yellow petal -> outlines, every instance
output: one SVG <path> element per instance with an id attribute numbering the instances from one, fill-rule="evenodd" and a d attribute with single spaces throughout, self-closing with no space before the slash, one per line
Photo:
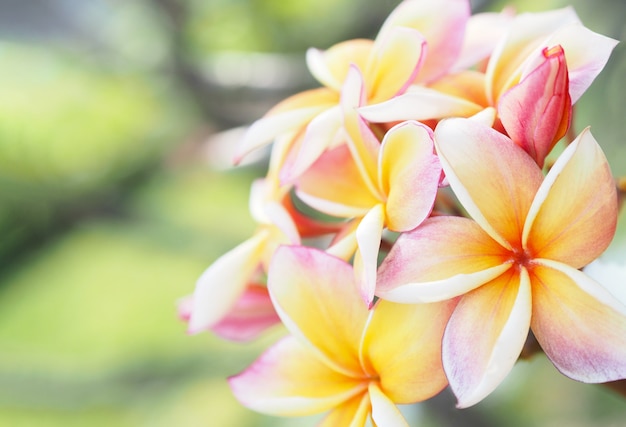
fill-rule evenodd
<path id="1" fill-rule="evenodd" d="M 369 395 L 368 393 L 362 393 L 343 403 L 328 414 L 316 427 L 335 427 L 339 426 L 354 427 L 364 427 L 371 412 L 371 405 Z"/>
<path id="2" fill-rule="evenodd" d="M 495 278 L 511 267 L 507 261 L 510 253 L 487 235 L 474 221 L 465 218 L 440 216 L 428 218 L 420 227 L 410 232 L 403 233 L 396 242 L 378 270 L 377 296 L 392 301 L 408 303 L 428 302 L 445 300 L 465 293 Z"/>
<path id="3" fill-rule="evenodd" d="M 531 315 L 531 292 L 528 274 L 522 267 L 521 271 L 512 269 L 489 283 L 463 296 L 452 316 L 445 331 L 442 353 L 444 366 L 451 388 L 458 400 L 458 407 L 463 408 L 476 404 L 495 389 L 512 369 L 520 354 L 529 331 Z"/>
<path id="4" fill-rule="evenodd" d="M 364 77 L 368 98 L 368 103 L 375 103 L 387 100 L 403 92 L 410 84 L 417 74 L 421 63 L 425 55 L 426 42 L 418 30 L 402 27 L 396 27 L 387 34 L 385 38 L 377 40 L 364 73 Z"/>
<path id="5" fill-rule="evenodd" d="M 341 260 L 316 249 L 297 246 L 283 246 L 277 250 L 272 260 L 268 275 L 268 288 L 277 312 L 290 332 L 308 343 L 314 351 L 336 370 L 349 376 L 356 377 L 363 375 L 358 354 L 359 343 L 368 314 L 367 308 L 361 299 L 356 285 L 352 266 Z"/>
<path id="6" fill-rule="evenodd" d="M 363 340 L 362 348 L 364 364 L 367 370 L 379 376 L 381 389 L 394 403 L 403 404 L 422 401 L 433 396 L 443 389 L 447 384 L 441 361 L 441 341 L 446 324 L 456 304 L 453 299 L 444 302 L 425 304 L 399 304 L 386 301 L 381 301 L 377 304 Z"/>
<path id="7" fill-rule="evenodd" d="M 617 221 L 617 197 L 615 185 L 605 155 L 587 128 L 562 154 L 550 171 L 538 192 L 529 213 L 524 231 L 524 243 L 532 256 L 560 261 L 576 268 L 582 267 L 596 258 L 606 249 L 614 235 Z"/>
<path id="8" fill-rule="evenodd" d="M 626 379 L 626 306 L 599 284 L 580 271 L 561 263 L 547 260 L 537 260 L 538 264 L 531 271 L 533 298 L 532 330 L 545 353 L 562 373 L 579 381 L 595 383 Z"/>
<path id="9" fill-rule="evenodd" d="M 510 248 L 517 247 L 521 241 L 522 229 L 528 210 L 543 179 L 541 171 L 527 153 L 502 134 L 471 119 L 449 119 L 441 122 L 435 130 L 435 140 L 441 163 L 451 187 L 463 206 L 474 220 L 494 239 L 504 246 Z"/>
<path id="10" fill-rule="evenodd" d="M 229 383 L 235 397 L 245 406 L 256 411 L 268 414 L 284 416 L 299 416 L 316 414 L 338 406 L 363 393 L 367 386 L 366 382 L 349 378 L 329 367 L 296 338 L 290 336 L 281 340 L 267 350 L 245 371 L 229 379 Z"/>
<path id="11" fill-rule="evenodd" d="M 441 166 L 438 159 L 434 154 L 433 134 L 429 128 L 417 122 L 403 122 L 389 130 L 382 141 L 379 163 L 379 186 L 387 196 L 386 211 L 386 225 L 390 230 L 402 232 L 413 229 L 423 222 L 431 213 L 441 176 Z"/>
<path id="12" fill-rule="evenodd" d="M 355 39 L 339 43 L 324 51 L 312 48 L 307 51 L 306 59 L 308 67 L 311 73 L 320 83 L 337 92 L 340 91 L 350 67 L 352 63 L 362 70 L 364 69 L 373 46 L 373 41 L 364 39 Z"/>
<path id="13" fill-rule="evenodd" d="M 372 407 L 372 418 L 374 425 L 379 426 L 409 427 L 409 426 L 402 414 L 394 403 L 380 388 L 375 382 L 371 382 L 369 386 L 369 395 Z"/>
<path id="14" fill-rule="evenodd" d="M 344 218 L 361 217 L 373 207 L 380 202 L 367 188 L 347 146 L 343 145 L 324 153 L 297 181 L 297 194 L 305 203 L 318 210 L 327 214 Z"/>

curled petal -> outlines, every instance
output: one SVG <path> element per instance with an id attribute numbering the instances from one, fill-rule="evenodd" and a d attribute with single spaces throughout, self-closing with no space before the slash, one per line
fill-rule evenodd
<path id="1" fill-rule="evenodd" d="M 268 274 L 268 288 L 278 314 L 289 331 L 304 342 L 330 366 L 337 371 L 352 377 L 357 377 L 362 374 L 358 356 L 359 343 L 368 313 L 367 307 L 363 304 L 358 292 L 352 267 L 343 261 L 316 249 L 297 246 L 282 246 L 275 252 Z"/>
<path id="2" fill-rule="evenodd" d="M 398 304 L 382 300 L 375 306 L 373 315 L 365 333 L 362 345 L 364 364 L 368 371 L 377 373 L 380 379 L 380 387 L 385 395 L 395 403 L 404 404 L 426 400 L 441 391 L 447 384 L 441 360 L 441 345 L 444 329 L 456 304 L 456 300 L 449 300 L 438 303 L 422 304 Z"/>
<path id="3" fill-rule="evenodd" d="M 281 340 L 266 351 L 247 369 L 238 375 L 229 378 L 229 383 L 235 397 L 245 406 L 256 411 L 268 414 L 284 416 L 296 416 L 316 414 L 338 406 L 363 392 L 367 385 L 358 380 L 349 378 L 335 371 L 321 361 L 305 346 L 294 337 L 290 336 Z"/>
<path id="4" fill-rule="evenodd" d="M 523 267 L 519 273 L 514 268 L 487 284 L 463 296 L 452 316 L 445 331 L 443 343 L 443 363 L 451 388 L 458 400 L 457 407 L 464 408 L 476 404 L 494 390 L 512 369 L 520 354 L 529 331 L 532 305 L 530 283 L 527 271 Z"/>
<path id="5" fill-rule="evenodd" d="M 521 241 L 522 229 L 528 210 L 543 179 L 542 171 L 527 154 L 504 135 L 472 119 L 448 119 L 439 123 L 435 131 L 435 142 L 441 163 L 451 187 L 470 216 L 495 240 L 505 247 L 510 248 Z"/>
<path id="6" fill-rule="evenodd" d="M 542 54 L 543 61 L 529 75 L 503 95 L 498 102 L 498 112 L 503 125 L 511 139 L 528 153 L 540 167 L 543 167 L 544 160 L 554 146 L 566 133 L 570 122 L 572 106 L 568 90 L 568 75 L 564 52 L 561 46 L 557 46 L 551 50 L 545 49 Z"/>
<path id="7" fill-rule="evenodd" d="M 557 260 L 579 269 L 596 258 L 608 247 L 615 232 L 617 221 L 617 198 L 616 189 L 608 163 L 601 149 L 587 128 L 566 149 L 557 160 L 538 191 L 528 215 L 524 229 L 523 243 L 535 257 Z"/>
<path id="8" fill-rule="evenodd" d="M 509 255 L 505 249 L 487 235 L 474 221 L 465 218 L 440 216 L 427 219 L 421 226 L 400 236 L 379 268 L 376 293 L 380 298 L 401 303 L 411 303 L 441 301 L 463 294 L 490 281 L 511 267 L 506 261 Z"/>
<path id="9" fill-rule="evenodd" d="M 368 389 L 372 407 L 372 418 L 375 424 L 379 426 L 409 427 L 409 426 L 402 414 L 394 403 L 381 389 L 375 382 L 371 382 Z"/>
<path id="10" fill-rule="evenodd" d="M 433 133 L 428 127 L 416 122 L 405 122 L 395 126 L 387 132 L 382 142 L 379 160 L 379 184 L 382 190 L 387 196 L 387 201 L 385 206 L 387 227 L 391 230 L 401 232 L 413 229 L 431 214 L 441 175 L 441 166 L 437 157 L 434 153 Z"/>
<path id="11" fill-rule="evenodd" d="M 547 260 L 537 260 L 538 265 L 532 271 L 533 302 L 532 329 L 543 350 L 554 364 L 564 375 L 579 381 L 593 383 L 607 382 L 626 378 L 626 306 L 599 284 L 580 271 L 561 263 Z"/>
<path id="12" fill-rule="evenodd" d="M 262 262 L 262 257 L 268 237 L 268 233 L 263 231 L 256 234 L 219 258 L 201 275 L 197 282 L 193 297 L 193 304 L 188 326 L 188 332 L 194 334 L 210 328 L 223 319 L 232 308 L 245 290 L 247 285 L 253 274 Z"/>
<path id="13" fill-rule="evenodd" d="M 361 297 L 369 308 L 374 298 L 376 283 L 376 274 L 379 250 L 380 245 L 385 222 L 385 214 L 383 204 L 378 204 L 371 209 L 363 218 L 356 229 L 356 239 L 358 244 L 358 248 L 355 254 L 354 267 L 355 276 L 361 293 Z"/>

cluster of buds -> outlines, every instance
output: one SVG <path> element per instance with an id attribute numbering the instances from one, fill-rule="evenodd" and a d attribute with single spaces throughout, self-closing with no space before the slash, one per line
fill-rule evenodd
<path id="1" fill-rule="evenodd" d="M 290 333 L 263 353 L 249 368 L 229 380 L 234 394 L 244 405 L 261 412 L 285 417 L 328 412 L 321 425 L 364 425 L 370 417 L 375 426 L 407 425 L 396 405 L 424 401 L 449 385 L 461 409 L 475 404 L 492 392 L 512 369 L 531 335 L 559 371 L 575 380 L 597 383 L 626 379 L 626 304 L 581 270 L 605 250 L 615 234 L 618 211 L 617 187 L 603 152 L 588 128 L 577 136 L 571 136 L 572 107 L 606 64 L 616 41 L 585 28 L 572 8 L 539 13 L 471 13 L 468 0 L 405 0 L 387 18 L 375 39 L 348 40 L 323 51 L 310 48 L 306 57 L 308 68 L 322 86 L 285 99 L 250 127 L 237 150 L 235 162 L 259 147 L 273 143 L 267 176 L 252 185 L 250 209 L 259 226 L 253 236 L 215 261 L 198 280 L 195 291 L 179 308 L 192 333 L 208 330 L 231 340 L 249 340 L 280 322 Z M 545 159 L 561 139 L 565 147 L 555 161 Z"/>

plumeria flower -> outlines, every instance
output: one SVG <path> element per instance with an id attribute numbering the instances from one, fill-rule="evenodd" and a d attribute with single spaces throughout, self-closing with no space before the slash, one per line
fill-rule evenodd
<path id="1" fill-rule="evenodd" d="M 346 80 L 341 102 L 344 114 L 344 126 L 347 132 L 347 143 L 328 151 L 317 160 L 297 183 L 296 193 L 307 205 L 327 214 L 342 218 L 354 218 L 359 222 L 352 228 L 357 245 L 354 263 L 364 301 L 371 306 L 374 295 L 379 248 L 384 228 L 398 232 L 411 231 L 431 214 L 441 177 L 441 166 L 434 152 L 433 134 L 429 128 L 417 122 L 406 122 L 396 125 L 386 133 L 381 144 L 355 110 L 363 102 L 363 82 L 357 67 L 352 67 Z"/>
<path id="2" fill-rule="evenodd" d="M 277 312 L 291 334 L 277 342 L 263 354 L 245 371 L 229 380 L 234 395 L 246 406 L 257 411 L 278 416 L 305 416 L 330 411 L 320 426 L 364 426 L 370 414 L 375 426 L 408 426 L 395 404 L 416 403 L 432 397 L 444 388 L 447 382 L 441 364 L 441 339 L 446 322 L 455 305 L 455 301 L 415 305 L 398 304 L 382 301 L 369 311 L 362 303 L 354 281 L 353 269 L 348 263 L 316 249 L 284 246 L 277 250 L 269 269 L 268 288 Z"/>
<path id="3" fill-rule="evenodd" d="M 583 26 L 572 7 L 558 10 L 538 13 L 523 13 L 508 21 L 508 31 L 504 33 L 491 54 L 485 72 L 473 70 L 461 71 L 447 75 L 427 87 L 411 87 L 402 95 L 380 104 L 365 106 L 360 109 L 362 116 L 371 122 L 449 117 L 453 116 L 470 117 L 483 107 L 496 107 L 505 131 L 511 139 L 527 151 L 541 167 L 545 157 L 568 129 L 571 115 L 571 107 L 590 85 L 605 65 L 617 41 L 594 32 Z M 472 48 L 482 55 L 484 43 L 477 43 Z M 489 20 L 499 22 L 492 15 Z M 506 15 L 499 21 L 506 22 Z"/>
<path id="4" fill-rule="evenodd" d="M 364 104 L 379 103 L 403 93 L 411 83 L 429 81 L 443 75 L 454 63 L 461 49 L 465 24 L 470 12 L 468 0 L 445 0 L 437 2 L 422 0 L 404 0 L 390 15 L 383 25 L 375 40 L 358 39 L 342 42 L 325 51 L 310 49 L 307 53 L 307 62 L 310 72 L 324 87 L 303 92 L 283 101 L 250 127 L 239 148 L 235 158 L 236 162 L 252 150 L 268 143 L 282 134 L 292 133 L 292 155 L 285 158 L 282 181 L 289 182 L 306 170 L 326 149 L 336 145 L 342 122 L 339 99 L 349 68 L 355 65 L 364 76 L 365 92 Z"/>
<path id="5" fill-rule="evenodd" d="M 511 370 L 521 351 L 530 328 L 547 356 L 562 373 L 576 380 L 595 383 L 626 379 L 626 307 L 603 287 L 579 270 L 599 256 L 609 244 L 615 232 L 617 213 L 616 189 L 606 158 L 587 128 L 565 150 L 545 177 L 530 156 L 504 135 L 470 119 L 450 119 L 440 123 L 435 132 L 436 147 L 450 186 L 471 218 L 439 216 L 426 220 L 419 228 L 400 237 L 379 269 L 377 295 L 386 300 L 409 303 L 439 301 L 463 295 L 446 328 L 442 353 L 444 368 L 460 407 L 472 406 L 490 393 Z"/>

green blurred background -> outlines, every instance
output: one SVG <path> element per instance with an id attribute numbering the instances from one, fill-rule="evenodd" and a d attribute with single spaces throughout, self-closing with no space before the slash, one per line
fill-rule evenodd
<path id="1" fill-rule="evenodd" d="M 214 259 L 250 235 L 254 226 L 246 210 L 250 181 L 264 173 L 263 159 L 235 169 L 229 168 L 229 154 L 244 125 L 261 116 L 274 102 L 314 84 L 305 67 L 303 52 L 309 46 L 324 48 L 351 37 L 372 37 L 397 1 L 329 0 L 0 0 L 0 387 L 0 426 L 311 426 L 313 419 L 276 419 L 255 414 L 240 406 L 230 394 L 225 378 L 245 368 L 280 332 L 270 332 L 253 344 L 231 344 L 204 333 L 190 338 L 176 315 L 176 300 L 192 291 L 196 278 Z M 424 426 L 626 426 L 626 401 L 603 387 L 576 383 L 560 375 L 543 356 L 521 363 L 495 393 L 471 409 L 458 411 L 448 391 L 428 403 L 405 409 L 411 421 Z M 626 47 L 619 45 L 607 67 L 579 103 L 575 126 L 577 131 L 590 124 L 617 174 L 626 175 Z M 626 3 L 622 0 L 578 1 L 573 4 L 588 28 L 625 41 Z M 565 6 L 564 1 L 514 1 L 521 12 Z M 474 10 L 500 10 L 507 2 L 473 2 Z M 622 255 L 623 245 L 613 251 Z"/>

